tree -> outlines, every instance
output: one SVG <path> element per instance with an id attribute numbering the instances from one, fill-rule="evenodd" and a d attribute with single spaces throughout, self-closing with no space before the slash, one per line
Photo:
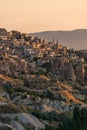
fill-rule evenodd
<path id="1" fill-rule="evenodd" d="M 36 68 L 38 63 L 38 58 L 36 57 L 35 56 L 33 60 L 36 62 Z"/>
<path id="2" fill-rule="evenodd" d="M 73 120 L 77 120 L 80 119 L 80 110 L 78 106 L 75 106 L 74 110 L 73 111 Z"/>
<path id="3" fill-rule="evenodd" d="M 82 108 L 81 111 L 81 117 L 80 118 L 82 127 L 83 126 L 87 126 L 87 109 L 86 108 Z"/>
<path id="4" fill-rule="evenodd" d="M 75 127 L 75 130 L 79 130 L 79 129 L 81 125 L 80 116 L 81 118 L 80 108 L 77 106 L 76 106 L 73 111 L 73 123 Z"/>

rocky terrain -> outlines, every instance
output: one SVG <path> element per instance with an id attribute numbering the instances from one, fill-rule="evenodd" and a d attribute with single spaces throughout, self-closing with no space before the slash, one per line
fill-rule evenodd
<path id="1" fill-rule="evenodd" d="M 87 109 L 87 59 L 86 54 L 87 56 L 87 50 L 76 51 L 72 49 L 68 49 L 67 47 L 63 46 L 57 42 L 47 42 L 43 39 L 26 34 L 16 31 L 9 32 L 5 29 L 0 29 L 0 130 L 36 130 L 47 129 L 46 126 L 50 126 L 55 128 L 61 126 L 62 120 L 69 116 L 72 117 L 72 112 L 77 105 L 80 109 L 85 108 Z"/>

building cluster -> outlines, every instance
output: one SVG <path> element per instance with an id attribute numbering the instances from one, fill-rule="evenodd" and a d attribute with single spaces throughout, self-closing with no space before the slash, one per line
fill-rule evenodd
<path id="1" fill-rule="evenodd" d="M 56 77 L 63 80 L 78 81 L 86 81 L 87 77 L 86 75 L 87 73 L 87 65 L 83 57 L 78 56 L 73 49 L 67 49 L 67 47 L 65 47 L 58 43 L 58 41 L 54 42 L 54 40 L 51 42 L 46 42 L 46 40 L 31 36 L 29 34 L 23 33 L 16 31 L 7 32 L 5 29 L 0 29 L 0 73 L 9 76 L 17 78 L 30 78 L 30 75 L 33 74 L 41 73 L 44 74 L 51 72 L 52 77 Z"/>

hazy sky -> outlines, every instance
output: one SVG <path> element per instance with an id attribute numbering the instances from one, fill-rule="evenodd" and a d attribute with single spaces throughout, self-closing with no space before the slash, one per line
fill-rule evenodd
<path id="1" fill-rule="evenodd" d="M 0 28 L 3 27 L 7 29 L 8 31 L 13 29 L 18 30 L 24 32 L 32 32 L 50 30 L 70 30 L 80 28 L 87 28 L 87 0 L 0 0 Z"/>

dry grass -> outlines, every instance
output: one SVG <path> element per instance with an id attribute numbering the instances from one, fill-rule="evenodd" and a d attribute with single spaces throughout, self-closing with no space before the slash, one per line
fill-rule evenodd
<path id="1" fill-rule="evenodd" d="M 65 97 L 67 101 L 71 101 L 77 104 L 81 104 L 79 105 L 85 104 L 76 98 L 66 90 L 63 91 L 61 91 L 61 94 Z"/>

